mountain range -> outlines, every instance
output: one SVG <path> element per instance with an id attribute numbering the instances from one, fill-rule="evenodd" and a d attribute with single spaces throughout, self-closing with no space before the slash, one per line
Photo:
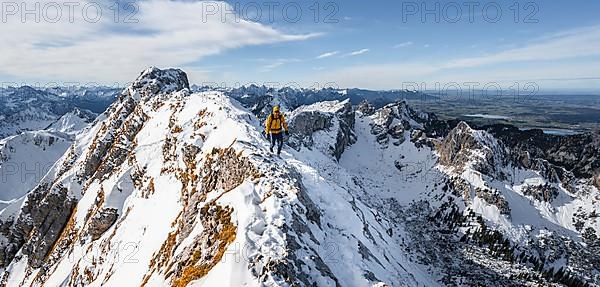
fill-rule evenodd
<path id="1" fill-rule="evenodd" d="M 0 286 L 459 286 L 598 286 L 600 282 L 600 198 L 599 135 L 593 132 L 569 136 L 548 135 L 539 130 L 522 130 L 508 125 L 472 126 L 463 121 L 439 119 L 435 114 L 416 109 L 401 98 L 424 96 L 410 90 L 376 94 L 359 90 L 324 90 L 276 89 L 254 86 L 230 90 L 191 86 L 183 70 L 149 68 L 115 97 L 113 102 L 97 118 L 81 109 L 56 119 L 61 107 L 51 104 L 61 94 L 24 89 L 28 97 L 4 105 L 30 106 L 27 99 L 41 103 L 40 123 L 29 126 L 14 125 L 2 131 L 14 137 L 0 143 L 2 158 L 48 155 L 43 175 L 19 186 L 16 182 L 0 186 L 2 195 L 9 194 L 0 207 Z M 281 105 L 292 132 L 280 157 L 270 154 L 262 125 L 273 105 Z M 2 119 L 25 117 L 16 112 Z"/>
<path id="2" fill-rule="evenodd" d="M 18 134 L 25 131 L 34 131 L 43 129 L 57 120 L 63 115 L 76 109 L 83 110 L 87 110 L 97 114 L 102 113 L 115 99 L 121 89 L 106 87 L 39 87 L 24 86 L 20 87 L 8 87 L 0 88 L 0 138 L 4 138 Z"/>

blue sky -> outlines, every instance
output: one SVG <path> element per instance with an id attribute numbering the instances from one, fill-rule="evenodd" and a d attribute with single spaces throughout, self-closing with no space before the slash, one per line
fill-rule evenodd
<path id="1" fill-rule="evenodd" d="M 541 89 L 600 90 L 600 21 L 597 16 L 600 6 L 598 1 L 481 1 L 469 11 L 469 1 L 241 1 L 214 2 L 153 0 L 136 2 L 134 10 L 123 1 L 117 22 L 113 18 L 114 6 L 102 2 L 102 18 L 94 24 L 75 12 L 74 22 L 63 19 L 56 23 L 25 21 L 9 14 L 0 31 L 11 39 L 0 44 L 0 75 L 4 80 L 25 83 L 63 82 L 121 84 L 131 80 L 145 67 L 153 65 L 161 67 L 179 67 L 187 71 L 193 83 L 216 83 L 230 86 L 249 83 L 281 85 L 357 87 L 375 89 L 390 89 L 412 87 L 416 84 L 429 89 L 439 84 L 475 82 L 482 86 L 493 82 L 505 86 L 535 82 Z M 136 23 L 124 23 L 130 13 Z M 227 12 L 235 10 L 239 19 Z M 434 11 L 423 16 L 424 9 Z"/>

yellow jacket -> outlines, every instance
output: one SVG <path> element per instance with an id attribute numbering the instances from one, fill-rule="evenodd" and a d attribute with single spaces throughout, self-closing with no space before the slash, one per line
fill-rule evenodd
<path id="1" fill-rule="evenodd" d="M 282 129 L 285 129 L 285 131 L 288 131 L 288 126 L 285 120 L 285 118 L 282 113 L 278 116 L 274 116 L 273 114 L 270 114 L 265 124 L 266 128 L 266 133 L 269 134 L 278 134 L 282 132 Z"/>

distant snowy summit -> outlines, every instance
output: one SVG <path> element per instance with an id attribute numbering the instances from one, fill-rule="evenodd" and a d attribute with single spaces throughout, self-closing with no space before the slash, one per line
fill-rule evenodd
<path id="1" fill-rule="evenodd" d="M 74 108 L 74 110 L 63 115 L 57 120 L 47 127 L 45 130 L 53 132 L 58 132 L 68 134 L 76 134 L 80 132 L 84 129 L 91 123 L 95 120 L 98 115 L 88 110 L 78 108 Z"/>

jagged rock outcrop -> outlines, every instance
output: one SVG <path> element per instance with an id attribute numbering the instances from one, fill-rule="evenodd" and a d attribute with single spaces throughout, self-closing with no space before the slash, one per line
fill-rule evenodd
<path id="1" fill-rule="evenodd" d="M 462 122 L 457 125 L 436 148 L 440 157 L 440 164 L 454 169 L 457 173 L 461 173 L 467 168 L 471 168 L 486 175 L 501 179 L 505 179 L 508 177 L 500 169 L 508 163 L 508 152 L 506 148 L 489 134 L 485 132 L 474 130 L 464 122 Z"/>
<path id="2" fill-rule="evenodd" d="M 499 191 L 487 188 L 483 188 L 477 187 L 479 188 L 475 188 L 475 195 L 480 198 L 484 200 L 488 203 L 497 207 L 501 214 L 510 216 L 511 212 L 510 206 L 505 198 Z"/>
<path id="3" fill-rule="evenodd" d="M 151 67 L 142 72 L 140 75 L 132 84 L 128 89 L 129 94 L 134 98 L 139 95 L 143 97 L 150 96 L 154 96 L 168 94 L 186 89 L 189 90 L 189 83 L 186 73 L 179 69 L 166 69 L 162 70 L 155 67 Z"/>
<path id="4" fill-rule="evenodd" d="M 545 185 L 528 186 L 523 190 L 523 194 L 527 196 L 531 196 L 537 200 L 547 202 L 551 202 L 559 195 L 559 191 L 557 187 L 549 184 L 543 184 Z"/>
<path id="5" fill-rule="evenodd" d="M 500 214 L 510 216 L 511 209 L 506 199 L 499 191 L 487 186 L 481 186 L 477 185 L 470 187 L 473 183 L 467 183 L 465 179 L 474 180 L 473 178 L 481 178 L 485 177 L 503 180 L 508 179 L 509 175 L 504 172 L 504 168 L 509 164 L 509 151 L 489 134 L 483 131 L 479 131 L 472 129 L 466 122 L 460 122 L 442 141 L 437 143 L 436 149 L 439 155 L 439 163 L 449 169 L 451 173 L 460 175 L 452 180 L 454 182 L 453 187 L 458 188 L 459 192 L 467 202 L 471 202 L 473 195 L 498 208 Z"/>
<path id="6" fill-rule="evenodd" d="M 356 142 L 356 136 L 354 133 L 355 114 L 349 101 L 339 102 L 335 101 L 333 102 L 324 102 L 308 106 L 301 107 L 293 111 L 288 120 L 292 136 L 288 144 L 294 149 L 299 150 L 303 147 L 314 149 L 315 145 L 328 144 L 327 148 L 330 154 L 339 160 L 346 147 Z M 315 143 L 315 136 L 323 136 L 330 137 L 335 134 L 333 140 L 322 141 Z M 323 132 L 319 135 L 314 134 L 318 132 Z"/>
<path id="7" fill-rule="evenodd" d="M 378 143 L 384 148 L 388 146 L 390 142 L 397 146 L 402 144 L 405 140 L 405 132 L 409 132 L 417 129 L 424 130 L 430 121 L 430 114 L 424 113 L 413 109 L 404 101 L 389 104 L 378 110 L 371 115 L 373 121 L 371 125 L 371 132 L 376 138 Z"/>
<path id="8" fill-rule="evenodd" d="M 19 215 L 15 220 L 13 225 L 7 228 L 8 221 L 1 223 L 6 227 L 2 229 L 2 234 L 7 240 L 7 242 L 2 242 L 0 246 L 2 248 L 3 266 L 8 266 L 19 251 L 28 256 L 28 264 L 35 268 L 40 267 L 52 249 L 57 239 L 61 234 L 76 204 L 76 199 L 68 194 L 66 188 L 56 187 L 52 187 L 47 184 L 41 184 L 27 196 Z"/>
<path id="9" fill-rule="evenodd" d="M 113 208 L 105 208 L 100 211 L 92 218 L 90 220 L 88 224 L 88 233 L 92 236 L 92 240 L 96 240 L 100 238 L 117 220 L 119 215 L 117 210 Z"/>
<path id="10" fill-rule="evenodd" d="M 366 116 L 370 116 L 374 114 L 376 110 L 376 108 L 369 101 L 365 100 L 364 100 L 356 106 L 356 111 L 361 113 Z"/>

